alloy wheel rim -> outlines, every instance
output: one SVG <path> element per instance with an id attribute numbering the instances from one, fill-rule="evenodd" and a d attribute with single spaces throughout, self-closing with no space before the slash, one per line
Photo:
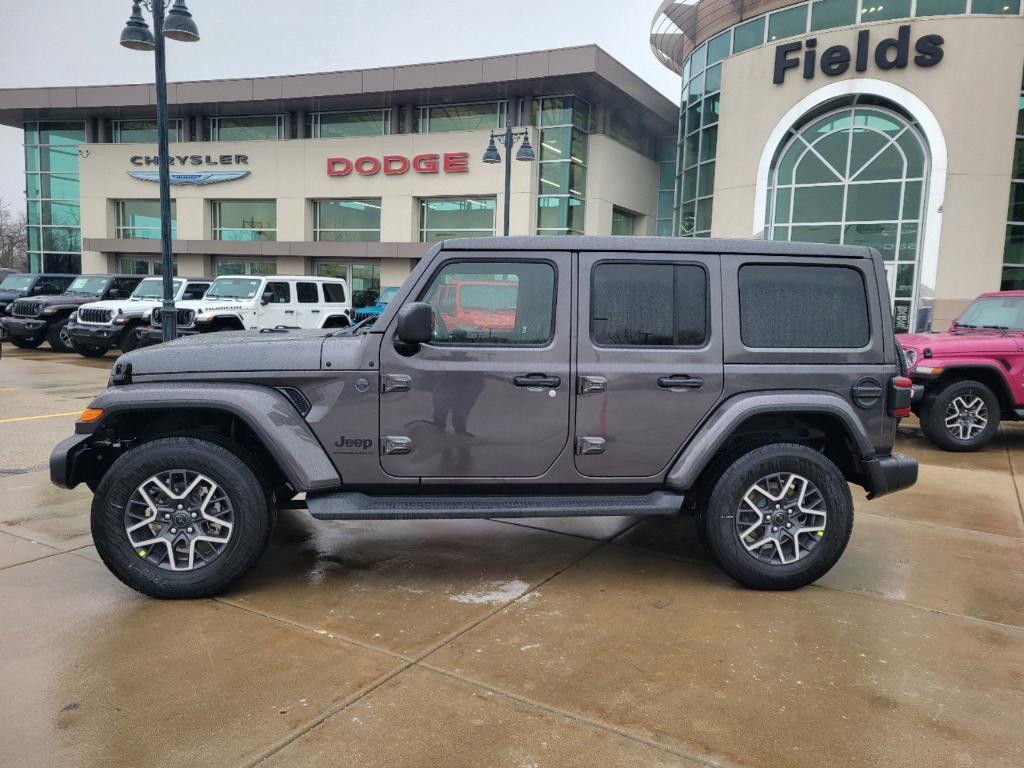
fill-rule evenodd
<path id="1" fill-rule="evenodd" d="M 59 335 L 60 341 L 66 346 L 70 347 L 72 342 L 66 325 L 65 325 L 60 328 Z"/>
<path id="2" fill-rule="evenodd" d="M 788 565 L 807 557 L 822 542 L 827 522 L 827 510 L 823 495 L 814 483 L 799 474 L 784 472 L 764 476 L 751 485 L 742 496 L 735 518 L 736 534 L 741 544 L 750 556 L 762 563 L 772 565 Z"/>
<path id="3" fill-rule="evenodd" d="M 979 395 L 965 394 L 953 398 L 947 406 L 944 421 L 947 432 L 956 439 L 963 441 L 969 440 L 984 431 L 989 421 L 987 408 L 983 400 Z"/>
<path id="4" fill-rule="evenodd" d="M 151 476 L 136 488 L 125 507 L 124 524 L 129 541 L 137 556 L 160 569 L 172 571 L 188 571 L 207 566 L 221 555 L 229 543 L 236 522 L 233 507 L 224 489 L 208 476 L 190 470 L 172 469 Z"/>

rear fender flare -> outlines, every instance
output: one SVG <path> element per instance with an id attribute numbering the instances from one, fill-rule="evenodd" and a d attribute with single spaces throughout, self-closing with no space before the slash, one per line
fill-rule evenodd
<path id="1" fill-rule="evenodd" d="M 798 391 L 794 392 L 750 393 L 731 398 L 720 405 L 689 442 L 669 471 L 666 480 L 667 486 L 685 490 L 691 488 L 719 450 L 724 446 L 737 427 L 752 416 L 768 413 L 791 413 L 820 414 L 838 418 L 844 426 L 848 436 L 856 445 L 861 456 L 873 455 L 876 450 L 852 406 L 840 396 L 829 392 Z"/>

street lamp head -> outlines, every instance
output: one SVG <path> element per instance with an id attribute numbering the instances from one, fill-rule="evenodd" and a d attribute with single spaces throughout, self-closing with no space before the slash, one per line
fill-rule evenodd
<path id="1" fill-rule="evenodd" d="M 163 33 L 166 38 L 184 42 L 194 42 L 200 39 L 198 29 L 188 9 L 184 0 L 176 0 L 173 7 L 168 13 L 163 24 Z"/>
<path id="2" fill-rule="evenodd" d="M 133 50 L 150 51 L 155 50 L 155 39 L 141 11 L 140 3 L 136 0 L 133 4 L 132 13 L 121 34 L 120 45 Z"/>
<path id="3" fill-rule="evenodd" d="M 492 136 L 481 161 L 487 164 L 495 164 L 501 162 L 501 157 L 495 144 L 494 137 Z"/>
<path id="4" fill-rule="evenodd" d="M 535 158 L 535 153 L 529 141 L 528 134 L 523 134 L 523 141 L 517 152 L 516 157 L 516 161 L 533 161 Z"/>

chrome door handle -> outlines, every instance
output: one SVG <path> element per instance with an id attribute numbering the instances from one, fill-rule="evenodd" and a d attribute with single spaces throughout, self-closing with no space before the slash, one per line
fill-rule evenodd
<path id="1" fill-rule="evenodd" d="M 673 375 L 673 376 L 658 377 L 657 383 L 658 387 L 668 389 L 699 389 L 703 386 L 704 382 L 702 378 L 682 375 Z"/>
<path id="2" fill-rule="evenodd" d="M 531 374 L 527 375 L 515 376 L 513 380 L 514 385 L 518 387 L 534 388 L 534 387 L 555 389 L 559 387 L 561 383 L 560 377 L 556 376 L 549 376 L 542 374 Z"/>

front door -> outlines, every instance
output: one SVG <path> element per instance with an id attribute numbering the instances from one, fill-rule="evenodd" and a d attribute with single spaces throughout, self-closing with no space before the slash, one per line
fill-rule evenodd
<path id="1" fill-rule="evenodd" d="M 578 472 L 588 476 L 645 477 L 659 474 L 720 397 L 723 387 L 719 257 L 715 255 L 643 254 L 642 261 L 628 254 L 580 254 L 580 280 L 575 459 Z"/>
<path id="2" fill-rule="evenodd" d="M 570 335 L 572 282 L 569 253 L 501 253 L 497 255 L 465 253 L 448 257 L 423 277 L 410 296 L 434 307 L 434 338 L 411 354 L 401 355 L 394 345 L 394 320 L 383 335 L 381 351 L 380 441 L 382 469 L 390 475 L 404 477 L 532 477 L 542 475 L 566 448 L 572 392 Z"/>

